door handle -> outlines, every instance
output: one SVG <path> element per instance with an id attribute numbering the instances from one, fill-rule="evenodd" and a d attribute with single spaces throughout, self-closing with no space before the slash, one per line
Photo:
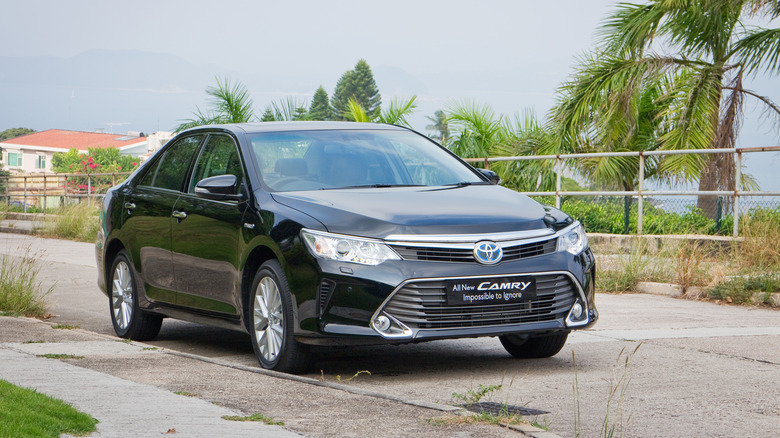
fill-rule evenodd
<path id="1" fill-rule="evenodd" d="M 172 216 L 180 220 L 185 219 L 187 216 L 186 212 L 173 210 Z"/>

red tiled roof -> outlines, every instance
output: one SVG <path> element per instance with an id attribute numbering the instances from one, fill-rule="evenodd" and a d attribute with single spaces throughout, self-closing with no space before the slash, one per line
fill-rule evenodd
<path id="1" fill-rule="evenodd" d="M 125 136 L 121 134 L 110 134 L 52 129 L 3 141 L 2 143 L 29 146 L 36 146 L 58 148 L 66 150 L 74 149 L 81 150 L 86 150 L 89 148 L 102 148 L 115 147 L 119 148 L 140 143 L 146 141 L 146 137 L 135 137 L 128 139 L 119 140 Z"/>

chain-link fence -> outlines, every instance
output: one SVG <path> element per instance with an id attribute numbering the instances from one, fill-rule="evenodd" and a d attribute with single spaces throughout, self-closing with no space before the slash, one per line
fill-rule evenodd
<path id="1" fill-rule="evenodd" d="M 706 211 L 697 205 L 697 196 L 659 196 L 644 198 L 643 225 L 643 233 L 656 235 L 677 234 L 731 235 L 733 231 L 733 197 L 721 196 L 716 197 L 712 209 Z M 563 196 L 561 200 L 561 209 L 583 223 L 588 232 L 619 234 L 636 234 L 638 229 L 638 196 Z M 740 215 L 744 219 L 753 217 L 757 212 L 772 212 L 780 216 L 780 197 L 754 196 L 743 196 L 740 201 Z M 546 204 L 554 204 L 555 197 L 533 197 Z"/>
<path id="2" fill-rule="evenodd" d="M 683 233 L 716 234 L 739 236 L 739 221 L 744 217 L 748 219 L 757 215 L 765 217 L 768 212 L 772 218 L 780 217 L 780 191 L 760 191 L 749 176 L 743 179 L 742 170 L 743 155 L 750 154 L 754 157 L 775 154 L 780 151 L 780 146 L 756 148 L 625 152 L 609 152 L 586 154 L 563 154 L 559 155 L 474 158 L 465 160 L 488 169 L 492 164 L 502 163 L 502 169 L 513 168 L 503 163 L 546 160 L 547 164 L 539 168 L 548 169 L 546 174 L 539 173 L 537 188 L 544 175 L 548 182 L 552 169 L 553 188 L 522 192 L 534 197 L 546 197 L 545 202 L 563 209 L 582 222 L 589 231 L 625 234 L 679 234 Z M 736 189 L 724 190 L 698 190 L 687 187 L 666 189 L 648 188 L 644 173 L 646 160 L 657 160 L 659 156 L 686 154 L 731 154 L 733 158 L 733 181 L 740 181 Z M 567 191 L 562 183 L 568 170 L 567 163 L 607 157 L 620 157 L 636 159 L 637 167 L 634 190 L 617 191 L 601 190 Z M 514 174 L 504 176 L 511 181 Z"/>

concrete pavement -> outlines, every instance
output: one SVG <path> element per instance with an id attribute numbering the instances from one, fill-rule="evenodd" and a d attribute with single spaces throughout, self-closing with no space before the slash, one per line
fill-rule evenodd
<path id="1" fill-rule="evenodd" d="M 571 435 L 575 412 L 580 417 L 581 436 L 597 436 L 604 420 L 607 391 L 622 374 L 630 372 L 631 384 L 621 405 L 630 423 L 619 436 L 772 436 L 780 427 L 780 314 L 776 310 L 744 306 L 729 306 L 649 295 L 600 295 L 596 298 L 602 317 L 594 329 L 573 333 L 561 353 L 550 359 L 519 361 L 510 358 L 494 338 L 464 339 L 412 345 L 331 349 L 321 354 L 315 373 L 292 378 L 258 369 L 246 334 L 166 319 L 160 337 L 146 344 L 125 344 L 115 337 L 108 317 L 108 300 L 95 286 L 93 246 L 88 244 L 0 234 L 0 253 L 17 254 L 19 246 L 46 251 L 39 277 L 44 287 L 55 286 L 49 298 L 54 315 L 53 322 L 80 325 L 84 330 L 54 330 L 44 323 L 15 318 L 0 318 L 0 343 L 13 344 L 14 351 L 69 350 L 85 357 L 66 362 L 136 383 L 172 391 L 190 393 L 247 415 L 257 412 L 285 422 L 285 428 L 311 436 L 517 436 L 516 432 L 498 427 L 431 423 L 430 419 L 449 415 L 445 405 L 453 392 L 464 393 L 480 384 L 505 384 L 501 392 L 493 394 L 494 400 L 550 411 L 550 415 L 536 419 L 561 435 Z M 572 385 L 575 374 L 579 383 L 580 407 L 572 409 Z M 633 351 L 642 344 L 628 368 L 618 355 Z M 371 375 L 362 375 L 348 381 L 357 370 L 371 370 Z M 23 344 L 29 342 L 49 341 L 43 344 Z"/>

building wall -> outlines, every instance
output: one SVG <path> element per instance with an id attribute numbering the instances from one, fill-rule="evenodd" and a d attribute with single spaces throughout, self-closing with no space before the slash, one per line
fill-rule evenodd
<path id="1" fill-rule="evenodd" d="M 12 172 L 29 173 L 36 173 L 51 172 L 51 160 L 54 152 L 34 151 L 19 148 L 15 148 L 11 145 L 5 145 L 2 152 L 3 168 Z M 12 160 L 12 155 L 21 155 L 21 165 L 11 162 L 16 161 L 18 164 L 18 160 Z M 44 167 L 39 167 L 39 164 L 44 164 Z"/>

